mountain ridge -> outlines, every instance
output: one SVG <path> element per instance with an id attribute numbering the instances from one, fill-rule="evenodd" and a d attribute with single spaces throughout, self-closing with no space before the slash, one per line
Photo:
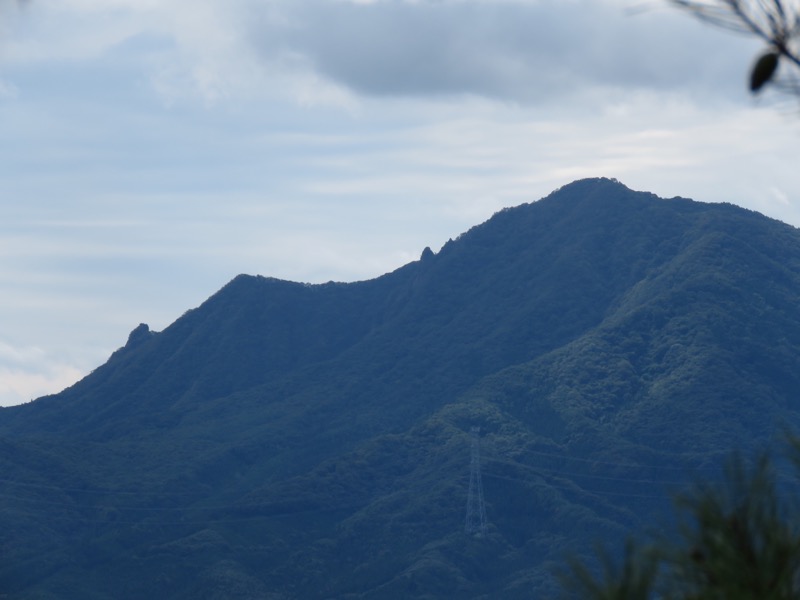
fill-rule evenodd
<path id="1" fill-rule="evenodd" d="M 568 551 L 587 552 L 596 538 L 615 539 L 652 520 L 669 504 L 669 487 L 688 480 L 685 471 L 711 472 L 734 446 L 745 451 L 771 443 L 778 428 L 800 425 L 800 314 L 800 232 L 746 209 L 632 191 L 613 179 L 590 179 L 568 184 L 539 201 L 502 211 L 431 253 L 377 279 L 351 283 L 304 284 L 242 274 L 158 334 L 140 324 L 105 364 L 63 393 L 0 412 L 0 457 L 6 506 L 0 517 L 8 534 L 0 583 L 14 598 L 76 590 L 62 597 L 108 598 L 115 581 L 126 585 L 116 598 L 161 597 L 321 598 L 542 597 L 557 593 L 552 571 Z M 489 528 L 482 539 L 463 533 L 473 426 L 480 426 Z"/>

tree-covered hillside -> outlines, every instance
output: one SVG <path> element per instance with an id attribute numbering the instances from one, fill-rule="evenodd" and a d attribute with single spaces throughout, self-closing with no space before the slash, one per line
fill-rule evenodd
<path id="1" fill-rule="evenodd" d="M 557 593 L 554 571 L 569 553 L 590 551 L 598 538 L 615 543 L 644 524 L 659 523 L 671 493 L 694 477 L 713 479 L 729 450 L 761 447 L 800 422 L 800 231 L 750 211 L 636 192 L 611 179 L 578 180 L 535 203 L 506 210 L 410 265 L 372 281 L 310 285 L 242 275 L 160 333 L 140 325 L 107 363 L 70 389 L 23 406 L 0 410 L 0 592 L 12 598 L 355 598 L 540 598 Z M 488 525 L 483 536 L 464 533 L 473 427 L 480 427 L 481 472 Z"/>

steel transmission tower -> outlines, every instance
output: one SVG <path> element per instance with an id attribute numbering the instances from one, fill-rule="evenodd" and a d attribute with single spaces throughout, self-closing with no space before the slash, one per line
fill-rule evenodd
<path id="1" fill-rule="evenodd" d="M 471 434 L 472 439 L 471 450 L 470 477 L 466 513 L 465 530 L 467 534 L 484 534 L 487 526 L 481 474 L 480 443 L 480 427 L 471 427 Z"/>

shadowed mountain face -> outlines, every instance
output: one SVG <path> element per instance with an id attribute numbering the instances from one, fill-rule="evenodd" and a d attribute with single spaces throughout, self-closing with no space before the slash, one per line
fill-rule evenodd
<path id="1" fill-rule="evenodd" d="M 727 452 L 762 447 L 800 421 L 800 233 L 791 227 L 730 205 L 711 205 L 631 191 L 614 180 L 596 179 L 573 182 L 538 202 L 503 211 L 431 254 L 373 281 L 308 285 L 241 275 L 159 334 L 140 324 L 108 362 L 72 388 L 24 406 L 0 410 L 0 593 L 13 598 L 107 599 L 160 598 L 378 599 L 395 598 L 540 598 L 556 593 L 553 574 L 567 553 L 587 551 L 600 538 L 613 545 L 633 530 L 660 525 L 670 494 L 691 478 L 714 479 Z M 473 427 L 480 427 L 480 463 L 488 526 L 482 536 L 464 533 Z"/>

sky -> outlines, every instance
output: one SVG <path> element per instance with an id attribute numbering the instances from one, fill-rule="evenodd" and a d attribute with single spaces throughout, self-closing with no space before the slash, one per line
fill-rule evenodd
<path id="1" fill-rule="evenodd" d="M 64 389 L 104 362 L 140 322 L 160 331 L 242 272 L 312 283 L 371 279 L 416 259 L 427 245 L 434 250 L 504 207 L 535 201 L 575 179 L 612 176 L 634 189 L 710 202 L 732 202 L 800 227 L 800 180 L 797 167 L 800 114 L 795 101 L 768 93 L 755 99 L 746 91 L 747 72 L 761 47 L 750 39 L 704 26 L 659 0 L 16 0 L 0 0 L 0 407 L 17 404 Z"/>

